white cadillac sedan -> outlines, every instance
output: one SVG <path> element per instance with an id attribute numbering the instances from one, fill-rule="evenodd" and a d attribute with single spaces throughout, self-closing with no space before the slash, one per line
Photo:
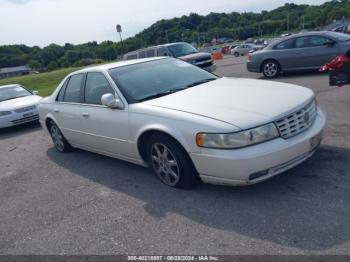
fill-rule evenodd
<path id="1" fill-rule="evenodd" d="M 287 170 L 301 163 L 313 155 L 321 142 L 326 119 L 324 114 L 317 106 L 314 93 L 309 89 L 298 86 L 267 81 L 243 79 L 220 78 L 188 63 L 171 58 L 153 58 L 151 59 L 133 60 L 87 68 L 73 73 L 66 77 L 50 97 L 44 98 L 39 104 L 40 122 L 50 133 L 56 148 L 59 152 L 68 152 L 74 147 L 79 148 L 146 166 L 150 166 L 164 184 L 172 187 L 191 188 L 200 181 L 224 185 L 248 185 L 263 181 Z"/>
<path id="2" fill-rule="evenodd" d="M 38 106 L 40 98 L 42 97 L 38 96 L 36 91 L 31 92 L 27 90 L 27 89 L 20 85 L 15 84 L 11 85 L 0 86 L 0 128 L 4 128 L 18 125 L 39 120 Z"/>

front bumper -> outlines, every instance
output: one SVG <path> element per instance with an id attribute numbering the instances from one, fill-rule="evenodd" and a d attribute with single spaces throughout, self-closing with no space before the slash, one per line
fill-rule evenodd
<path id="1" fill-rule="evenodd" d="M 201 68 L 209 72 L 214 72 L 215 71 L 217 67 L 215 63 L 210 66 Z"/>
<path id="2" fill-rule="evenodd" d="M 247 61 L 246 66 L 247 66 L 247 70 L 250 72 L 257 73 L 261 73 L 261 71 L 260 64 L 256 62 L 252 61 Z"/>
<path id="3" fill-rule="evenodd" d="M 39 120 L 39 113 L 37 109 L 35 109 L 22 113 L 18 113 L 12 112 L 12 114 L 7 116 L 1 117 L 0 118 L 0 128 L 5 128 L 19 125 L 27 123 L 34 122 Z"/>
<path id="4" fill-rule="evenodd" d="M 190 154 L 192 160 L 203 182 L 207 183 L 225 185 L 248 185 L 260 182 L 270 178 L 296 166 L 306 160 L 313 155 L 316 150 L 318 145 L 312 144 L 311 141 L 319 137 L 321 143 L 322 135 L 326 120 L 325 114 L 320 109 L 314 124 L 306 131 L 292 138 L 286 140 L 281 138 L 275 139 L 271 141 L 257 145 L 241 149 L 232 150 L 202 149 L 200 153 L 194 153 Z M 255 178 L 255 174 L 264 174 Z"/>

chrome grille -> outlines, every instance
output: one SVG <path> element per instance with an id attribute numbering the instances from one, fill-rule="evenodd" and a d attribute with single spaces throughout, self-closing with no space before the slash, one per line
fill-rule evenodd
<path id="1" fill-rule="evenodd" d="M 17 113 L 22 113 L 36 109 L 35 108 L 35 106 L 31 106 L 29 107 L 21 108 L 14 111 Z"/>
<path id="2" fill-rule="evenodd" d="M 317 115 L 317 107 L 316 100 L 314 100 L 306 106 L 283 118 L 276 121 L 276 124 L 282 137 L 286 139 L 292 137 L 301 133 L 305 131 L 310 127 L 311 127 L 315 120 Z"/>

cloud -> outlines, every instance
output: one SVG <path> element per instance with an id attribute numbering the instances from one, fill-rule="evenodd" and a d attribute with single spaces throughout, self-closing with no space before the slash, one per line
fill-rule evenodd
<path id="1" fill-rule="evenodd" d="M 25 4 L 30 2 L 31 1 L 33 0 L 5 0 L 5 2 L 8 1 L 6 2 L 17 4 Z"/>
<path id="2" fill-rule="evenodd" d="M 81 43 L 95 40 L 99 42 L 105 40 L 118 40 L 115 28 L 116 24 L 122 24 L 124 37 L 130 37 L 160 19 L 165 19 L 195 12 L 201 14 L 207 14 L 211 12 L 254 11 L 259 11 L 267 9 L 272 9 L 291 1 L 277 0 L 247 0 L 243 1 L 223 0 L 190 0 L 180 0 L 174 1 L 164 0 L 53 0 L 0 0 L 0 29 L 1 35 L 0 44 L 17 44 L 38 45 L 42 46 L 52 43 L 63 44 L 67 42 L 76 43 Z M 293 2 L 298 3 L 319 4 L 325 0 L 295 0 Z"/>

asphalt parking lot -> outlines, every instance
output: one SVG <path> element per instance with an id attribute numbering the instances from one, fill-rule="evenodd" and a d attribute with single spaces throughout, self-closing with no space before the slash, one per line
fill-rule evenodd
<path id="1" fill-rule="evenodd" d="M 249 187 L 229 187 L 202 185 L 191 191 L 175 190 L 162 185 L 149 170 L 110 158 L 79 150 L 69 154 L 59 154 L 53 147 L 49 137 L 37 124 L 0 131 L 0 254 L 210 254 L 214 255 L 229 254 L 350 254 L 350 87 L 338 88 L 329 88 L 327 75 L 315 73 L 288 74 L 275 80 L 302 85 L 313 89 L 317 95 L 319 105 L 327 111 L 328 121 L 323 144 L 313 158 L 292 170 L 263 183 Z M 248 73 L 245 68 L 245 58 L 228 57 L 218 63 L 217 75 L 234 77 L 263 78 L 258 74 Z"/>

